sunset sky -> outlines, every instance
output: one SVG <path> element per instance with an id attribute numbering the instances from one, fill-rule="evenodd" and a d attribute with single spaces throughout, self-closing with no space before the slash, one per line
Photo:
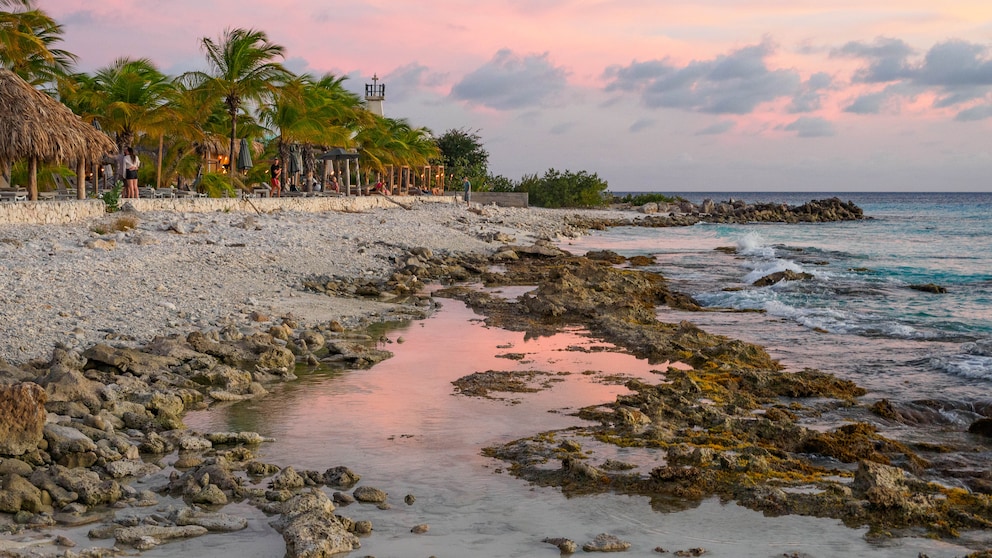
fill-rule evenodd
<path id="1" fill-rule="evenodd" d="M 286 65 L 296 73 L 347 75 L 349 88 L 360 93 L 375 74 L 386 87 L 385 114 L 440 133 L 456 127 L 479 133 L 490 155 L 490 170 L 515 180 L 526 174 L 542 174 L 549 169 L 596 172 L 615 191 L 992 191 L 992 3 L 988 0 L 568 0 L 168 0 L 39 0 L 38 5 L 65 26 L 64 48 L 80 56 L 79 70 L 92 72 L 123 56 L 149 58 L 167 75 L 205 67 L 200 38 L 218 38 L 226 27 L 258 28 L 286 49 Z"/>

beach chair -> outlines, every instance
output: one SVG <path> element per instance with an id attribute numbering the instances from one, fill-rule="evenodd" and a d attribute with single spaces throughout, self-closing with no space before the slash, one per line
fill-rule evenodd
<path id="1" fill-rule="evenodd" d="M 139 188 L 139 198 L 156 198 L 156 189 L 151 187 L 146 186 Z"/>
<path id="2" fill-rule="evenodd" d="M 75 188 L 68 188 L 65 181 L 61 175 L 57 173 L 52 173 L 52 179 L 55 184 L 56 190 L 53 197 L 57 200 L 68 200 L 76 198 L 76 192 Z"/>
<path id="3" fill-rule="evenodd" d="M 176 189 L 171 187 L 167 187 L 165 188 L 155 188 L 155 197 L 160 198 L 176 198 Z"/>
<path id="4" fill-rule="evenodd" d="M 21 201 L 27 201 L 28 197 L 28 193 L 26 189 L 20 188 L 0 188 L 0 201 L 8 201 L 12 202 Z"/>
<path id="5" fill-rule="evenodd" d="M 0 173 L 0 201 L 26 201 L 28 195 L 26 189 L 19 187 L 12 186 L 4 175 Z"/>

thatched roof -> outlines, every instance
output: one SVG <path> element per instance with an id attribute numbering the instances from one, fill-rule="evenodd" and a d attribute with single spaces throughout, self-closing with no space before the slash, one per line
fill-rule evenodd
<path id="1" fill-rule="evenodd" d="M 31 158 L 58 163 L 77 160 L 99 160 L 105 153 L 116 151 L 116 146 L 110 138 L 83 121 L 66 106 L 34 88 L 14 73 L 0 67 L 0 128 L 4 131 L 0 136 L 0 164 Z"/>

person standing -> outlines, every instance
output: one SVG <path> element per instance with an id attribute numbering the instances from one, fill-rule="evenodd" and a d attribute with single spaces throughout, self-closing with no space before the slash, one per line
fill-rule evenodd
<path id="1" fill-rule="evenodd" d="M 270 167 L 270 197 L 281 197 L 281 168 L 279 160 L 277 158 Z"/>
<path id="2" fill-rule="evenodd" d="M 462 185 L 464 190 L 464 199 L 467 206 L 470 205 L 471 191 L 471 184 L 468 177 L 464 177 Z"/>
<path id="3" fill-rule="evenodd" d="M 132 147 L 128 147 L 124 158 L 125 178 L 125 183 L 124 198 L 139 198 L 138 183 L 138 169 L 140 165 L 140 160 L 135 153 Z"/>

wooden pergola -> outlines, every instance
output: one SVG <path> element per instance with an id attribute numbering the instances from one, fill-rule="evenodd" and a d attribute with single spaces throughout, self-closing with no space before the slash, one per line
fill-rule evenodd
<path id="1" fill-rule="evenodd" d="M 0 67 L 0 130 L 4 131 L 0 136 L 0 171 L 17 161 L 28 159 L 29 177 L 28 191 L 30 200 L 38 200 L 38 187 L 37 172 L 40 161 L 57 163 L 75 162 L 77 171 L 77 195 L 80 200 L 85 198 L 85 172 L 88 161 L 99 161 L 105 154 L 117 152 L 117 147 L 111 139 L 75 114 L 66 106 L 36 89 L 11 71 Z"/>

